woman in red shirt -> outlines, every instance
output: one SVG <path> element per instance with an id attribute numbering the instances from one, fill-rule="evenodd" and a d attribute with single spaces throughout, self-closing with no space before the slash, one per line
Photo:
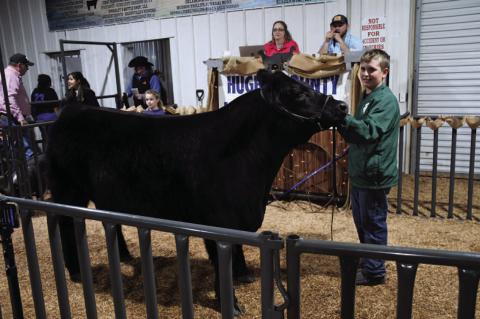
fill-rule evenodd
<path id="1" fill-rule="evenodd" d="M 294 50 L 293 53 L 298 54 L 299 52 L 299 48 L 297 43 L 293 40 L 285 22 L 280 20 L 275 22 L 274 23 L 272 29 L 272 40 L 264 44 L 264 50 L 266 56 L 271 56 L 275 54 L 282 53 L 290 53 L 290 50 L 293 46 Z"/>

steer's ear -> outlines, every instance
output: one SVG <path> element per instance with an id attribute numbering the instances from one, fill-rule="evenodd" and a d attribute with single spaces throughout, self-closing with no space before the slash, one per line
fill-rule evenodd
<path id="1" fill-rule="evenodd" d="M 264 69 L 261 69 L 257 71 L 257 78 L 261 86 L 262 87 L 269 83 L 271 80 L 273 74 L 269 71 Z"/>
<path id="2" fill-rule="evenodd" d="M 261 69 L 257 73 L 257 78 L 261 87 L 262 95 L 266 102 L 270 104 L 275 104 L 275 99 L 278 94 L 275 94 L 274 83 L 275 74 L 273 72 L 266 70 Z"/>

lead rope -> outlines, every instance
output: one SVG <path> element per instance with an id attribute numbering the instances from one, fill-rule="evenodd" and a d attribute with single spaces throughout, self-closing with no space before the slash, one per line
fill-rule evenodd
<path id="1" fill-rule="evenodd" d="M 274 201 L 282 200 L 293 191 L 317 174 L 325 170 L 330 167 L 333 163 L 334 162 L 339 160 L 345 156 L 348 152 L 348 147 L 346 147 L 339 156 L 337 156 L 333 159 L 328 162 L 307 175 L 289 189 L 279 196 L 276 196 L 272 195 L 273 199 L 268 202 L 267 205 L 271 204 Z M 329 200 L 328 204 L 332 200 Z"/>

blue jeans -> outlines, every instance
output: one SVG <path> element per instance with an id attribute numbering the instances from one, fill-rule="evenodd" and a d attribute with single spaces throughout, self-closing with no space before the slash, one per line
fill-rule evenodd
<path id="1" fill-rule="evenodd" d="M 391 188 L 383 189 L 365 189 L 352 187 L 352 194 L 351 198 L 353 219 L 355 224 L 360 242 L 364 243 L 382 245 L 387 245 L 387 236 L 388 234 L 386 221 L 388 210 L 387 196 Z M 377 277 L 385 275 L 385 265 L 383 260 L 367 258 L 362 258 L 359 265 L 366 277 Z"/>
<path id="2" fill-rule="evenodd" d="M 27 130 L 23 130 L 22 138 L 23 148 L 24 146 L 26 160 L 29 160 L 33 155 L 33 151 L 31 147 L 30 147 L 28 135 L 29 132 Z M 7 116 L 1 116 L 0 119 L 0 127 L 4 128 L 7 127 L 8 127 L 8 121 L 6 117 Z M 18 124 L 14 124 L 12 125 L 16 125 Z"/>

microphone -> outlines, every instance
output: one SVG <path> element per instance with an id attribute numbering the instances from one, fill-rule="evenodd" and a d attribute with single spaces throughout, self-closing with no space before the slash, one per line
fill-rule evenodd
<path id="1" fill-rule="evenodd" d="M 336 46 L 337 42 L 336 37 L 335 39 L 335 34 L 332 38 L 332 39 L 333 46 Z M 338 32 L 334 32 L 334 34 L 336 33 Z"/>

